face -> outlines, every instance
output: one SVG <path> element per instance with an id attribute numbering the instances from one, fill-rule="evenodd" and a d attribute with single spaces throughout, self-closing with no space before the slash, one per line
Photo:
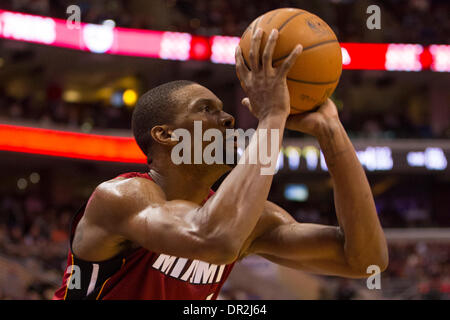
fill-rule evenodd
<path id="1" fill-rule="evenodd" d="M 194 84 L 182 88 L 174 93 L 174 98 L 179 102 L 176 108 L 178 111 L 174 121 L 173 128 L 182 128 L 190 131 L 192 144 L 191 153 L 193 160 L 194 144 L 194 123 L 197 122 L 197 127 L 201 121 L 201 138 L 207 129 L 216 129 L 221 132 L 222 142 L 222 148 L 221 152 L 225 163 L 226 141 L 226 129 L 234 129 L 234 117 L 223 111 L 223 103 L 217 96 L 208 89 L 200 85 Z M 215 140 L 213 137 L 210 141 L 202 141 L 202 151 Z M 236 151 L 235 146 L 231 150 L 233 158 Z M 231 166 L 223 165 L 217 165 L 224 167 L 228 170 Z M 210 153 L 214 156 L 215 152 Z"/>

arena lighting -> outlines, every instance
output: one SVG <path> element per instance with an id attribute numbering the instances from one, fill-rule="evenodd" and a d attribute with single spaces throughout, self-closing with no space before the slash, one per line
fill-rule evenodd
<path id="1" fill-rule="evenodd" d="M 125 105 L 129 107 L 131 107 L 135 105 L 138 99 L 138 95 L 136 91 L 131 89 L 128 89 L 123 92 L 122 99 Z"/>
<path id="2" fill-rule="evenodd" d="M 418 71 L 422 70 L 422 63 L 420 57 L 424 50 L 423 46 L 416 44 L 389 44 L 386 52 L 385 69 L 391 71 Z"/>
<path id="3" fill-rule="evenodd" d="M 191 38 L 190 47 L 190 55 L 191 59 L 196 60 L 209 60 L 211 56 L 211 45 L 209 39 L 204 37 L 194 36 Z"/>
<path id="4" fill-rule="evenodd" d="M 146 158 L 138 147 L 133 138 L 95 135 L 34 128 L 16 126 L 0 124 L 0 150 L 36 154 L 82 159 L 104 161 L 131 163 L 146 163 Z"/>
<path id="5" fill-rule="evenodd" d="M 88 134 L 26 127 L 12 125 L 0 124 L 0 151 L 18 152 L 81 159 L 129 163 L 146 163 L 146 159 L 132 137 L 124 137 Z M 402 170 L 406 172 L 421 170 L 426 171 L 449 171 L 448 163 L 450 155 L 450 148 L 443 148 L 428 146 L 400 151 L 395 147 L 365 145 L 367 146 L 357 148 L 357 156 L 364 168 L 370 172 L 387 172 L 395 170 Z M 276 171 L 291 172 L 327 172 L 328 170 L 323 154 L 318 147 L 310 145 L 299 147 L 287 142 L 282 148 L 277 160 Z"/>
<path id="6" fill-rule="evenodd" d="M 81 23 L 79 29 L 68 29 L 65 20 L 0 10 L 0 38 L 16 40 L 97 53 L 186 61 L 191 60 L 208 60 L 214 63 L 225 64 L 234 64 L 234 51 L 239 42 L 239 37 L 220 36 L 204 37 L 191 35 L 187 33 L 155 31 L 115 27 L 110 23 L 99 25 Z M 450 72 L 450 45 L 438 45 L 424 46 L 417 44 L 405 44 L 341 43 L 343 62 L 343 69 L 366 70 L 411 71 L 431 70 L 437 72 Z"/>
<path id="7" fill-rule="evenodd" d="M 429 50 L 431 54 L 434 58 L 431 63 L 431 70 L 439 72 L 450 72 L 450 45 L 431 45 L 429 49 Z"/>
<path id="8" fill-rule="evenodd" d="M 407 153 L 407 161 L 410 166 L 415 167 L 424 167 L 430 170 L 445 170 L 447 167 L 447 160 L 443 151 L 441 148 L 426 148 L 426 150 L 422 152 L 420 151 L 414 152 L 412 151 Z"/>
<path id="9" fill-rule="evenodd" d="M 40 179 L 40 175 L 36 172 L 34 172 L 30 174 L 29 179 L 31 183 L 35 184 L 39 183 Z"/>
<path id="10" fill-rule="evenodd" d="M 27 188 L 28 184 L 27 180 L 23 178 L 19 178 L 21 179 L 18 179 L 17 184 L 18 189 L 23 190 Z"/>
<path id="11" fill-rule="evenodd" d="M 367 147 L 365 150 L 357 151 L 358 158 L 363 166 L 369 171 L 373 171 L 377 170 L 380 171 L 384 171 L 391 170 L 393 167 L 392 150 L 388 147 Z"/>
<path id="12" fill-rule="evenodd" d="M 302 202 L 307 201 L 309 195 L 309 191 L 307 186 L 304 184 L 287 184 L 285 187 L 284 191 L 284 195 L 287 200 L 289 200 L 298 202 Z"/>
<path id="13" fill-rule="evenodd" d="M 287 146 L 282 148 L 281 154 L 284 156 L 278 158 L 278 162 L 276 168 L 278 172 L 285 167 L 284 157 L 287 159 L 287 169 L 290 171 L 295 171 L 300 169 L 301 162 L 304 162 L 306 171 L 310 171 L 314 172 L 318 170 L 324 171 L 328 171 L 323 153 L 316 146 L 306 146 L 302 148 L 290 146 Z M 356 150 L 357 156 L 363 167 L 368 171 L 389 171 L 393 169 L 394 165 L 391 148 L 387 147 L 373 147 L 369 146 L 363 150 Z M 434 159 L 436 159 L 436 152 L 434 149 Z M 442 154 L 438 155 L 445 157 L 443 151 L 441 150 Z M 430 166 L 426 166 L 427 169 L 431 170 Z M 439 163 L 442 163 L 442 158 Z M 436 167 L 436 160 L 434 162 Z M 442 170 L 446 168 L 441 168 Z"/>

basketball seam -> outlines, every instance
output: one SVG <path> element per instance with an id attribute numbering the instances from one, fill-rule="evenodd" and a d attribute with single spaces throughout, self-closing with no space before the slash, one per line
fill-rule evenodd
<path id="1" fill-rule="evenodd" d="M 296 17 L 305 13 L 306 12 L 301 12 L 297 13 L 292 16 L 285 21 L 278 29 L 279 32 L 281 32 L 281 31 L 290 21 Z"/>
<path id="2" fill-rule="evenodd" d="M 338 40 L 334 39 L 332 40 L 327 40 L 310 46 L 302 49 L 302 53 L 303 52 L 310 49 L 323 45 L 330 43 L 338 42 Z M 288 57 L 289 55 L 289 54 L 278 58 L 274 60 L 272 60 L 272 64 L 273 64 Z"/>
<path id="3" fill-rule="evenodd" d="M 255 26 L 252 28 L 247 28 L 242 37 L 241 38 L 241 39 L 245 37 L 244 36 L 249 29 L 251 29 L 251 31 L 252 35 L 253 35 L 256 29 L 257 23 L 258 25 L 260 18 L 261 20 L 261 17 L 259 18 L 254 22 Z M 244 55 L 242 55 L 244 63 L 249 70 L 251 70 L 248 63 L 247 62 Z"/>
<path id="4" fill-rule="evenodd" d="M 278 11 L 274 12 L 274 13 L 269 19 L 266 23 L 267 24 L 269 24 L 272 20 L 279 12 L 280 11 Z"/>
<path id="5" fill-rule="evenodd" d="M 254 35 L 257 29 L 257 27 L 259 23 L 262 18 L 261 16 L 260 19 L 259 17 L 255 23 L 255 26 L 254 26 L 252 31 L 252 35 Z"/>
<path id="6" fill-rule="evenodd" d="M 339 78 L 335 80 L 331 81 L 322 82 L 318 82 L 308 81 L 304 80 L 294 79 L 287 77 L 286 79 L 290 81 L 296 82 L 309 84 L 316 85 L 320 85 L 331 84 L 336 82 L 340 79 Z"/>

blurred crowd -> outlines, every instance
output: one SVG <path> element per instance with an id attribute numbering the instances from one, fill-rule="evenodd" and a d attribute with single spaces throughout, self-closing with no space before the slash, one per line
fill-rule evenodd
<path id="1" fill-rule="evenodd" d="M 89 132 L 93 129 L 130 129 L 132 109 L 124 107 L 115 107 L 110 104 L 106 105 L 102 103 L 73 103 L 65 102 L 61 96 L 60 88 L 48 88 L 46 99 L 40 101 L 36 100 L 34 96 L 28 96 L 24 98 L 15 98 L 5 95 L 0 95 L 0 117 L 10 120 L 16 121 L 24 120 L 33 121 L 38 125 L 44 127 L 50 127 L 53 125 L 62 125 L 69 130 Z M 59 92 L 54 96 L 54 89 Z"/>
<path id="2" fill-rule="evenodd" d="M 136 0 L 107 0 L 91 1 L 83 0 L 74 2 L 69 0 L 17 0 L 9 1 L 1 0 L 0 4 L 2 8 L 36 14 L 62 18 L 67 18 L 66 8 L 75 3 L 81 8 L 82 21 L 92 23 L 101 23 L 105 20 L 113 19 L 117 26 L 150 29 L 173 30 L 207 35 L 220 34 L 237 36 L 241 35 L 251 21 L 260 15 L 272 9 L 282 7 L 297 7 L 313 12 L 323 18 L 335 31 L 340 41 L 364 41 L 371 37 L 378 42 L 449 43 L 450 23 L 448 16 L 450 3 L 445 0 L 393 0 L 385 1 L 327 0 L 317 1 L 295 0 L 262 0 L 249 2 L 238 0 L 163 0 L 147 2 Z M 382 18 L 382 31 L 369 33 L 366 27 L 367 7 L 373 4 L 380 5 Z"/>
<path id="3" fill-rule="evenodd" d="M 431 300 L 442 299 L 450 300 L 450 244 L 440 243 L 429 243 L 419 242 L 417 243 L 406 243 L 389 246 L 390 256 L 390 260 L 389 267 L 382 276 L 382 287 L 384 284 L 384 295 L 389 298 L 408 299 L 427 299 Z"/>
<path id="4" fill-rule="evenodd" d="M 450 227 L 450 220 L 441 214 L 439 217 L 436 212 L 432 207 L 429 202 L 416 195 L 410 195 L 410 196 L 386 198 L 376 198 L 375 200 L 378 213 L 383 227 L 390 228 L 420 228 L 443 227 Z M 330 207 L 328 203 L 312 203 L 309 202 L 301 204 L 298 203 L 285 205 L 286 208 L 293 207 L 289 210 L 296 220 L 302 222 L 308 222 L 329 225 L 336 225 L 337 221 L 334 212 L 334 208 Z"/>
<path id="5" fill-rule="evenodd" d="M 274 8 L 283 7 L 293 7 L 305 9 L 316 14 L 325 20 L 334 30 L 341 41 L 363 41 L 368 35 L 366 24 L 367 15 L 366 10 L 369 5 L 375 4 L 380 5 L 383 23 L 382 28 L 390 31 L 376 34 L 378 42 L 423 42 L 423 41 L 448 43 L 450 23 L 445 12 L 449 11 L 449 3 L 445 1 L 423 0 L 396 0 L 373 2 L 346 0 L 306 1 L 298 0 L 271 0 L 253 1 L 251 6 L 248 2 L 236 0 L 226 0 L 210 1 L 198 0 L 194 1 L 182 0 L 176 0 L 175 6 L 185 19 L 180 22 L 178 29 L 194 32 L 199 28 L 203 33 L 233 35 L 240 36 L 250 22 L 260 15 Z"/>
<path id="6" fill-rule="evenodd" d="M 54 289 L 61 281 L 62 269 L 64 271 L 67 254 L 68 232 L 72 214 L 76 211 L 75 207 L 69 205 L 63 206 L 57 206 L 45 200 L 37 194 L 30 194 L 26 196 L 14 195 L 3 196 L 0 205 L 0 299 L 51 299 Z M 7 264 L 7 260 L 15 262 Z"/>
<path id="7" fill-rule="evenodd" d="M 389 244 L 389 254 L 390 260 L 388 269 L 381 274 L 381 290 L 368 290 L 366 286 L 366 280 L 360 281 L 345 279 L 332 279 L 335 285 L 331 294 L 331 299 L 343 300 L 358 299 L 372 299 L 375 297 L 384 299 L 407 300 L 446 300 L 450 299 L 450 243 L 445 243 L 429 242 L 431 243 L 410 241 L 402 243 L 393 243 Z"/>
<path id="8" fill-rule="evenodd" d="M 340 111 L 340 118 L 350 137 L 367 138 L 378 138 L 393 139 L 397 138 L 422 139 L 435 138 L 446 139 L 450 138 L 450 127 L 439 132 L 432 131 L 429 103 L 425 98 L 427 93 L 422 91 L 422 95 L 417 102 L 417 97 L 406 98 L 399 105 L 397 99 L 386 99 L 383 107 L 370 111 L 365 104 L 378 97 L 383 96 L 382 92 L 377 93 L 375 88 L 365 97 L 349 97 L 347 93 L 352 93 L 361 89 L 355 87 L 355 91 L 348 87 L 342 100 L 334 98 L 338 106 L 344 101 L 344 106 Z M 62 88 L 49 86 L 42 100 L 42 94 L 36 92 L 23 98 L 15 98 L 4 93 L 0 90 L 0 119 L 16 121 L 32 121 L 37 125 L 41 127 L 63 126 L 69 130 L 87 132 L 97 129 L 120 129 L 129 130 L 131 125 L 131 117 L 133 109 L 125 106 L 116 106 L 102 102 L 96 103 L 73 103 L 62 100 Z M 231 105 L 225 100 L 226 111 L 236 116 L 236 108 L 241 106 Z M 288 132 L 286 136 L 296 136 L 296 133 Z M 387 111 L 394 103 L 396 107 Z M 397 88 L 397 92 L 401 92 L 401 88 Z M 222 93 L 216 92 L 219 97 Z M 244 123 L 244 128 L 249 127 Z M 370 99 L 366 97 L 374 97 Z"/>

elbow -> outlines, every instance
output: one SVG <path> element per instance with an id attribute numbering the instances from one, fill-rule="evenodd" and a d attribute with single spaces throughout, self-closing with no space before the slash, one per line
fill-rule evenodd
<path id="1" fill-rule="evenodd" d="M 388 268 L 389 262 L 389 254 L 388 249 L 387 242 L 384 236 L 383 237 L 379 237 L 376 241 L 371 243 L 363 248 L 358 248 L 358 250 L 354 250 L 348 251 L 346 256 L 347 264 L 352 271 L 359 277 L 365 277 L 369 276 L 373 272 L 379 273 L 383 272 Z M 352 252 L 352 254 L 348 253 Z"/>
<path id="2" fill-rule="evenodd" d="M 221 239 L 216 242 L 216 244 L 214 247 L 214 254 L 213 254 L 215 262 L 212 262 L 219 265 L 226 264 L 230 264 L 236 261 L 239 255 L 239 251 L 238 246 L 233 243 L 233 242 L 226 239 Z"/>
<path id="3" fill-rule="evenodd" d="M 358 259 L 348 259 L 348 264 L 351 269 L 353 274 L 357 277 L 361 277 L 365 278 L 369 276 L 374 273 L 379 273 L 384 272 L 387 268 L 389 264 L 389 260 L 387 248 L 386 249 L 382 248 L 376 253 L 371 255 L 367 255 Z"/>
<path id="4" fill-rule="evenodd" d="M 379 274 L 383 272 L 387 269 L 389 263 L 383 260 L 372 260 L 371 262 L 367 263 L 363 263 L 355 265 L 355 264 L 348 265 L 348 270 L 349 272 L 345 275 L 349 278 L 354 278 L 358 279 L 367 278 L 372 275 Z"/>
<path id="5" fill-rule="evenodd" d="M 364 265 L 366 274 L 369 274 L 375 271 L 376 273 L 381 272 L 379 273 L 384 272 L 387 268 L 389 263 L 387 255 L 386 256 L 382 255 L 383 256 L 376 257 L 372 257 L 370 261 L 365 266 Z"/>
<path id="6" fill-rule="evenodd" d="M 227 239 L 218 239 L 214 240 L 209 240 L 210 244 L 208 252 L 205 261 L 218 265 L 230 264 L 236 261 L 239 255 L 239 247 L 234 242 Z"/>
<path id="7" fill-rule="evenodd" d="M 208 262 L 213 264 L 220 265 L 227 265 L 232 263 L 236 261 L 237 259 L 237 255 L 230 254 L 226 253 L 218 253 L 214 255 L 211 255 L 212 259 L 211 257 Z"/>
<path id="8" fill-rule="evenodd" d="M 380 255 L 380 256 L 378 259 L 378 265 L 381 271 L 382 272 L 386 270 L 389 264 L 389 257 L 387 247 Z"/>
<path id="9" fill-rule="evenodd" d="M 383 240 L 376 251 L 376 254 L 373 259 L 374 259 L 375 264 L 380 268 L 381 272 L 385 271 L 387 268 L 389 264 L 389 256 L 387 244 L 385 237 Z"/>
<path id="10" fill-rule="evenodd" d="M 202 257 L 203 255 L 203 261 L 218 265 L 230 264 L 236 261 L 239 255 L 242 244 L 240 244 L 238 239 L 229 233 L 224 233 L 222 229 L 217 225 L 210 227 L 204 225 L 201 227 L 195 228 L 196 239 L 201 239 L 199 247 L 203 248 Z"/>

